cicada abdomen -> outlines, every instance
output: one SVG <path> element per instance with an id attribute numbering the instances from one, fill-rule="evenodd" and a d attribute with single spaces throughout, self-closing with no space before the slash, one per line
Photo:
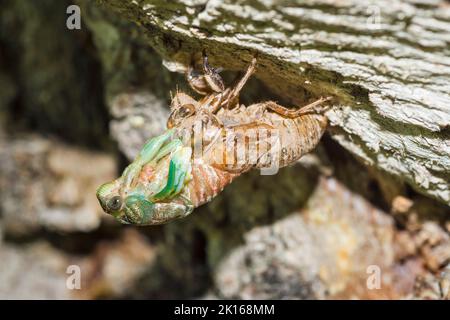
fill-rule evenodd
<path id="1" fill-rule="evenodd" d="M 231 183 L 235 177 L 239 176 L 241 173 L 229 171 L 207 163 L 198 162 L 192 165 L 191 174 L 191 179 L 187 186 L 188 187 L 189 197 L 193 205 L 197 207 L 212 200 L 216 196 L 224 189 L 224 187 Z"/>
<path id="2" fill-rule="evenodd" d="M 193 148 L 192 157 L 192 168 L 191 175 L 192 179 L 188 184 L 191 202 L 197 206 L 209 201 L 219 193 L 236 177 L 253 168 L 264 169 L 277 169 L 294 163 L 304 155 L 314 149 L 319 142 L 327 126 L 327 120 L 324 115 L 311 113 L 292 118 L 274 112 L 267 108 L 266 103 L 228 110 L 222 110 L 216 115 L 201 113 L 183 122 L 179 130 L 179 135 L 183 127 L 185 144 L 189 145 Z"/>
<path id="3" fill-rule="evenodd" d="M 270 135 L 274 137 L 268 141 L 272 144 L 267 148 L 272 151 L 266 156 L 261 157 L 255 167 L 260 168 L 276 165 L 280 168 L 292 164 L 311 151 L 316 147 L 327 127 L 327 119 L 324 115 L 317 113 L 304 114 L 294 118 L 290 118 L 271 111 L 267 110 L 266 103 L 252 105 L 247 108 L 247 113 L 254 114 L 255 120 L 263 123 L 272 127 L 274 129 L 269 129 Z M 262 113 L 261 117 L 257 116 Z"/>
<path id="4" fill-rule="evenodd" d="M 246 107 L 242 106 L 232 110 L 222 110 L 217 115 L 218 120 L 223 124 L 220 138 L 210 147 L 211 151 L 203 155 L 203 161 L 223 170 L 240 173 L 244 172 L 252 168 L 283 167 L 294 163 L 304 155 L 314 149 L 319 142 L 327 126 L 327 119 L 324 115 L 316 113 L 303 114 L 296 117 L 289 117 L 272 111 L 268 108 L 267 103 L 256 104 Z"/>

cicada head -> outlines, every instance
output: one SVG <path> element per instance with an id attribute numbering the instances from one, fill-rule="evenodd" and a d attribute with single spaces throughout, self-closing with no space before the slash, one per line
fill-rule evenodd
<path id="1" fill-rule="evenodd" d="M 126 168 L 118 179 L 100 186 L 96 194 L 101 206 L 105 212 L 111 215 L 124 224 L 146 225 L 161 224 L 184 216 L 191 213 L 193 209 L 188 199 L 182 195 L 190 173 L 190 166 L 191 148 L 183 146 L 181 141 L 177 139 L 171 139 L 172 133 L 169 129 L 166 133 L 151 139 L 145 144 L 136 159 Z"/>
<path id="2" fill-rule="evenodd" d="M 161 224 L 187 216 L 192 212 L 193 207 L 185 202 L 178 199 L 173 199 L 167 202 L 151 202 L 146 195 L 138 191 L 134 192 L 122 192 L 120 178 L 115 181 L 101 185 L 98 189 L 96 194 L 100 204 L 104 211 L 114 217 L 115 219 L 124 224 L 142 225 L 156 225 Z"/>

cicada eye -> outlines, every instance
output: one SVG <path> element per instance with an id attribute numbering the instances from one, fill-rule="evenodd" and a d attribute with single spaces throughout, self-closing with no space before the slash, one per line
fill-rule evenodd
<path id="1" fill-rule="evenodd" d="M 187 104 L 182 106 L 178 109 L 176 114 L 177 118 L 184 118 L 190 116 L 195 113 L 195 109 L 194 105 L 190 104 Z"/>
<path id="2" fill-rule="evenodd" d="M 174 110 L 169 117 L 169 119 L 167 125 L 169 129 L 176 125 L 182 120 L 194 114 L 195 112 L 195 106 L 192 104 L 185 104 Z"/>
<path id="3" fill-rule="evenodd" d="M 107 204 L 107 208 L 111 211 L 117 211 L 120 209 L 122 205 L 122 201 L 120 196 L 115 196 L 108 200 Z"/>

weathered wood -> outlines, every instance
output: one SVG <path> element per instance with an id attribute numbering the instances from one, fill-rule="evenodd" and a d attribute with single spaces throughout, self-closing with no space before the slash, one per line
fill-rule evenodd
<path id="1" fill-rule="evenodd" d="M 173 1 L 145 0 L 102 0 L 108 5 L 147 31 L 151 44 L 166 60 L 165 65 L 174 71 L 186 63 L 190 54 L 206 48 L 214 65 L 221 65 L 233 70 L 242 70 L 254 54 L 258 54 L 259 62 L 256 75 L 276 93 L 298 104 L 303 104 L 307 98 L 328 95 L 336 97 L 335 106 L 328 114 L 331 124 L 329 131 L 334 139 L 366 163 L 396 176 L 410 185 L 416 190 L 450 205 L 450 7 L 448 2 L 419 0 L 360 1 L 356 0 L 337 1 L 315 0 L 297 2 L 268 0 L 252 1 L 179 0 Z"/>

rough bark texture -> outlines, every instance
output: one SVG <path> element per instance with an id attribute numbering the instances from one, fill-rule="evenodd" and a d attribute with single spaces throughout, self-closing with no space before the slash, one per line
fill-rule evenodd
<path id="1" fill-rule="evenodd" d="M 450 105 L 450 9 L 444 1 L 237 1 L 160 1 L 78 0 L 82 14 L 82 29 L 69 31 L 63 27 L 69 1 L 4 1 L 0 5 L 0 233 L 0 298 L 182 298 L 203 297 L 226 298 L 447 298 L 450 261 L 450 154 L 449 135 Z M 327 113 L 332 124 L 316 151 L 294 166 L 282 169 L 276 176 L 261 176 L 255 171 L 238 178 L 213 201 L 195 211 L 189 218 L 160 227 L 136 228 L 120 226 L 102 213 L 94 198 L 95 185 L 116 175 L 136 154 L 146 139 L 163 131 L 168 111 L 169 90 L 188 90 L 181 72 L 190 55 L 206 48 L 213 65 L 233 70 L 223 75 L 230 81 L 257 53 L 259 61 L 256 79 L 246 85 L 242 98 L 246 104 L 273 98 L 287 105 L 301 105 L 317 96 L 334 95 L 334 107 Z M 80 265 L 82 273 L 82 290 L 68 290 L 65 286 L 67 265 Z M 378 266 L 382 273 L 382 289 L 370 289 L 367 284 L 369 266 Z"/>

